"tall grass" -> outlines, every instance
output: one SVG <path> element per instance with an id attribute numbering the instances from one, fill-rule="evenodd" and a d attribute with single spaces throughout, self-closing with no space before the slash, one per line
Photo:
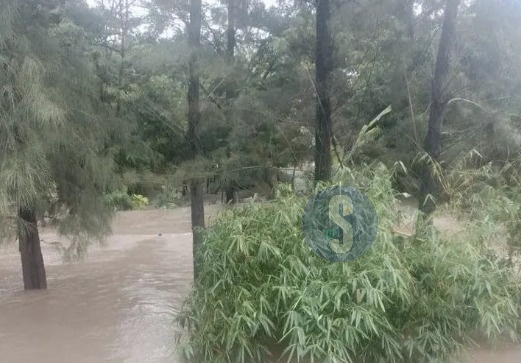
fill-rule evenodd
<path id="1" fill-rule="evenodd" d="M 443 362 L 474 338 L 483 335 L 491 339 L 506 337 L 517 341 L 520 329 L 518 301 L 521 296 L 520 285 L 509 268 L 501 264 L 488 251 L 479 230 L 468 229 L 454 239 L 440 234 L 430 226 L 419 228 L 415 237 L 405 238 L 394 235 L 392 231 L 399 218 L 393 207 L 396 202 L 391 185 L 391 172 L 379 164 L 358 170 L 344 169 L 336 176 L 336 182 L 358 188 L 372 200 L 378 213 L 379 227 L 377 239 L 369 253 L 352 262 L 330 263 L 314 255 L 304 240 L 301 228 L 301 218 L 307 199 L 293 194 L 284 188 L 273 203 L 249 205 L 224 211 L 208 229 L 202 254 L 203 266 L 199 279 L 176 319 L 183 331 L 178 338 L 180 352 L 186 359 L 198 362 L 254 362 L 287 361 L 334 362 Z"/>

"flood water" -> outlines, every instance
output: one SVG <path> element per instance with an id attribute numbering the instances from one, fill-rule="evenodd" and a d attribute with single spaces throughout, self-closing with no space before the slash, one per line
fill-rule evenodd
<path id="1" fill-rule="evenodd" d="M 121 213 L 115 222 L 114 233 L 105 249 L 92 248 L 84 262 L 64 265 L 52 244 L 43 243 L 43 251 L 47 266 L 48 292 L 23 292 L 19 257 L 15 246 L 0 251 L 0 363 L 123 362 L 177 362 L 172 351 L 174 339 L 173 314 L 178 310 L 190 287 L 192 276 L 192 257 L 189 208 L 181 208 L 174 211 L 134 211 Z M 47 242 L 57 241 L 57 236 L 45 229 L 40 237 Z"/>
<path id="2" fill-rule="evenodd" d="M 192 276 L 192 256 L 190 226 L 190 213 L 188 207 L 174 210 L 135 211 L 120 213 L 114 224 L 114 233 L 105 249 L 92 247 L 84 262 L 73 264 L 62 264 L 60 257 L 51 244 L 43 243 L 43 251 L 47 266 L 48 291 L 24 292 L 20 268 L 20 260 L 15 246 L 0 250 L 0 363 L 93 363 L 104 362 L 147 363 L 180 362 L 173 350 L 175 328 L 172 324 L 173 315 L 177 312 L 190 287 Z M 476 351 L 469 360 L 459 359 L 455 361 L 507 363 L 521 362 L 521 350 L 515 349 L 500 352 Z M 58 241 L 57 236 L 50 230 L 44 230 L 40 237 L 47 242 Z"/>

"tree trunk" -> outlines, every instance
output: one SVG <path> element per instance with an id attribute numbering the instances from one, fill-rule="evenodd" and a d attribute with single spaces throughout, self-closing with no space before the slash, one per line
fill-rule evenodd
<path id="1" fill-rule="evenodd" d="M 118 84 L 118 93 L 116 107 L 116 112 L 118 116 L 121 111 L 121 95 L 123 91 L 124 61 L 125 63 L 126 40 L 128 31 L 129 11 L 129 5 L 128 0 L 120 0 L 119 3 L 120 19 L 121 23 L 120 26 L 121 34 L 120 61 L 121 61 L 119 69 Z"/>
<path id="2" fill-rule="evenodd" d="M 455 42 L 458 8 L 461 0 L 447 0 L 441 37 L 437 57 L 434 77 L 432 83 L 430 113 L 428 123 L 428 131 L 424 143 L 424 148 L 427 154 L 431 157 L 433 161 L 438 161 L 441 153 L 441 143 L 440 145 L 442 123 L 445 115 L 447 103 L 449 99 L 447 91 L 449 81 L 450 61 L 451 53 Z M 439 188 L 438 183 L 428 163 L 423 162 L 421 168 L 420 203 L 420 210 L 429 215 L 435 210 L 436 206 L 434 201 L 429 196 L 435 198 L 439 197 Z"/>
<path id="3" fill-rule="evenodd" d="M 329 0 L 317 0 L 316 28 L 316 113 L 315 148 L 315 182 L 329 180 L 331 176 L 332 159 L 331 158 L 331 139 L 332 135 L 331 114 L 330 91 L 331 62 L 332 54 L 332 42 L 330 30 L 330 7 Z"/>
<path id="4" fill-rule="evenodd" d="M 225 196 L 226 200 L 224 201 L 228 204 L 229 203 L 237 203 L 237 192 L 234 186 L 232 185 L 227 185 L 225 189 Z"/>
<path id="5" fill-rule="evenodd" d="M 201 154 L 200 141 L 200 120 L 201 120 L 199 91 L 200 85 L 198 59 L 200 44 L 201 23 L 202 11 L 201 0 L 190 0 L 190 21 L 188 29 L 188 42 L 190 47 L 189 70 L 189 82 L 187 98 L 188 102 L 188 140 L 193 159 Z M 199 250 L 202 243 L 202 234 L 200 228 L 204 228 L 205 221 L 204 214 L 203 185 L 199 179 L 194 177 L 190 183 L 191 207 L 191 217 L 193 237 L 193 252 L 194 274 L 194 280 L 196 280 L 200 271 Z"/>
<path id="6" fill-rule="evenodd" d="M 227 0 L 227 12 L 228 18 L 227 23 L 227 45 L 226 54 L 227 62 L 234 65 L 235 59 L 236 34 L 235 25 L 236 0 Z M 234 184 L 228 181 L 225 189 L 226 203 L 238 203 L 238 191 Z M 236 98 L 236 83 L 234 82 L 234 78 L 232 75 L 232 80 L 227 79 L 226 84 L 226 98 L 229 106 L 235 96 Z M 228 112 L 228 118 L 232 118 L 231 112 Z"/>
<path id="7" fill-rule="evenodd" d="M 235 48 L 236 42 L 235 19 L 235 15 L 236 1 L 238 0 L 227 0 L 227 11 L 228 15 L 227 34 L 227 59 L 233 61 L 234 59 Z"/>
<path id="8" fill-rule="evenodd" d="M 296 174 L 297 162 L 296 160 L 293 168 L 291 183 L 292 190 L 295 192 L 295 180 Z"/>
<path id="9" fill-rule="evenodd" d="M 279 180 L 277 172 L 279 171 L 275 168 L 271 167 L 268 169 L 269 173 L 270 195 L 271 198 L 275 198 L 277 193 Z"/>
<path id="10" fill-rule="evenodd" d="M 196 181 L 190 184 L 191 208 L 191 218 L 193 238 L 193 252 L 194 274 L 194 281 L 198 278 L 201 267 L 200 249 L 202 244 L 203 236 L 203 232 L 201 229 L 205 227 L 204 205 L 203 192 L 203 185 Z"/>
<path id="11" fill-rule="evenodd" d="M 29 208 L 20 208 L 18 214 L 19 219 L 18 228 L 19 249 L 21 256 L 22 267 L 24 286 L 24 290 L 41 289 L 47 289 L 46 275 L 39 237 L 37 222 L 34 210 Z"/>

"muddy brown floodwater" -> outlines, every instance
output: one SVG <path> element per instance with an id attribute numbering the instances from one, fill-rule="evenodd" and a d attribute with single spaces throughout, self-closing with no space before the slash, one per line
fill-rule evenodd
<path id="1" fill-rule="evenodd" d="M 106 248 L 91 248 L 84 262 L 73 264 L 62 264 L 60 257 L 52 244 L 43 243 L 43 252 L 47 266 L 48 292 L 23 292 L 19 256 L 15 246 L 0 250 L 0 363 L 25 363 L 116 362 L 157 363 L 177 361 L 172 351 L 175 332 L 172 325 L 173 314 L 178 310 L 190 287 L 192 276 L 192 257 L 189 209 L 136 211 L 120 213 L 114 223 L 113 234 Z M 58 241 L 57 235 L 45 229 L 40 237 L 46 242 Z"/>
<path id="2" fill-rule="evenodd" d="M 189 208 L 180 208 L 175 210 L 159 210 L 135 211 L 120 213 L 114 224 L 113 233 L 106 248 L 91 248 L 84 262 L 73 264 L 62 264 L 59 255 L 49 243 L 43 243 L 43 252 L 47 266 L 48 292 L 23 292 L 19 257 L 15 246 L 0 250 L 0 363 L 96 363 L 105 362 L 148 363 L 179 362 L 173 350 L 175 329 L 171 321 L 189 290 L 192 278 L 192 257 Z M 454 362 L 485 363 L 521 363 L 521 349 L 511 349 L 498 352 L 476 350 L 469 360 L 458 359 Z M 56 242 L 59 238 L 50 230 L 44 230 L 41 236 L 45 242 Z M 217 208 L 212 206 L 209 215 Z"/>

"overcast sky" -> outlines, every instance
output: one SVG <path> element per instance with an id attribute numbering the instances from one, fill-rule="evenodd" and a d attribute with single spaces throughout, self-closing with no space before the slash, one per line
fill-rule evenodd
<path id="1" fill-rule="evenodd" d="M 143 7 L 139 6 L 134 6 L 131 11 L 134 16 L 142 16 L 146 15 L 146 11 Z M 259 0 L 265 3 L 266 7 L 268 8 L 272 6 L 277 5 L 278 0 Z M 91 8 L 97 5 L 102 1 L 98 0 L 86 0 L 87 3 Z M 167 29 L 160 37 L 167 37 L 172 34 L 171 29 Z M 201 0 L 205 3 L 215 3 L 219 0 Z M 137 28 L 141 30 L 142 31 L 146 30 L 146 25 L 143 24 Z M 136 3 L 142 3 L 146 2 L 146 0 L 137 0 Z M 105 4 L 109 4 L 110 0 L 105 0 Z"/>
<path id="2" fill-rule="evenodd" d="M 277 0 L 260 0 L 265 3 L 267 7 L 269 7 L 277 4 Z M 90 6 L 94 6 L 98 4 L 99 2 L 99 0 L 86 0 L 88 5 Z M 142 8 L 136 7 L 135 11 L 134 9 L 134 14 L 137 15 L 142 15 L 139 13 L 143 13 L 144 15 L 144 10 L 143 12 Z M 207 1 L 211 3 L 211 2 L 215 2 L 215 0 L 204 0 L 202 1 Z"/>

